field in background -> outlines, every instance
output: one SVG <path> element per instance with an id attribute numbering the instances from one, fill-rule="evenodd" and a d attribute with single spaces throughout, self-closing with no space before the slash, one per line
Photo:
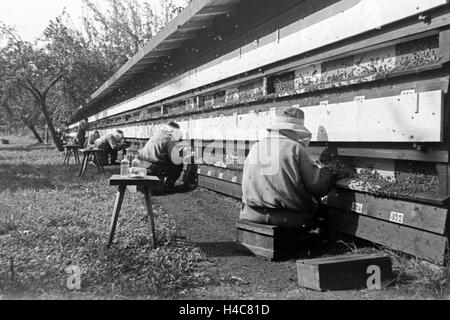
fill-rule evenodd
<path id="1" fill-rule="evenodd" d="M 397 281 L 392 287 L 376 292 L 361 291 L 332 293 L 317 293 L 297 288 L 295 274 L 295 262 L 272 263 L 248 256 L 240 256 L 230 249 L 234 240 L 234 225 L 239 202 L 202 189 L 189 193 L 156 198 L 155 211 L 157 216 L 158 250 L 151 249 L 143 199 L 139 194 L 127 193 L 116 236 L 115 245 L 110 249 L 105 248 L 116 189 L 108 186 L 108 176 L 115 172 L 109 169 L 107 177 L 100 177 L 94 169 L 90 168 L 85 180 L 77 178 L 78 166 L 62 167 L 63 156 L 51 146 L 38 146 L 26 138 L 9 137 L 12 145 L 0 147 L 0 299 L 18 298 L 61 299 L 99 299 L 216 298 L 250 299 L 254 298 L 297 299 L 391 299 L 446 298 L 448 294 L 449 269 L 441 268 L 392 252 L 380 249 L 354 239 L 332 234 L 326 236 L 326 242 L 330 246 L 328 254 L 371 252 L 385 252 L 393 257 Z M 82 289 L 75 293 L 67 288 L 68 275 L 66 268 L 70 266 L 78 266 L 82 272 Z"/>

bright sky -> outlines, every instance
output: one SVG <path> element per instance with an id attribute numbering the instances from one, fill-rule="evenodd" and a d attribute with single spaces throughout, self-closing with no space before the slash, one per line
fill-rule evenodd
<path id="1" fill-rule="evenodd" d="M 15 26 L 22 39 L 28 41 L 32 41 L 42 34 L 48 23 L 62 12 L 65 7 L 73 18 L 81 16 L 81 0 L 0 0 L 0 20 L 9 25 Z"/>
<path id="2" fill-rule="evenodd" d="M 79 23 L 79 17 L 81 16 L 82 8 L 82 0 L 0 0 L 0 20 L 9 25 L 15 26 L 22 39 L 28 41 L 34 41 L 37 37 L 41 35 L 48 24 L 50 20 L 61 14 L 61 13 L 65 7 L 76 24 Z M 149 0 L 158 4 L 159 0 Z M 104 0 L 100 0 L 98 2 L 100 3 Z"/>

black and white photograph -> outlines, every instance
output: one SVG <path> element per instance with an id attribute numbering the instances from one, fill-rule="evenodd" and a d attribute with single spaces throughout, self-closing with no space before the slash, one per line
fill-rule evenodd
<path id="1" fill-rule="evenodd" d="M 450 0 L 0 0 L 0 301 L 131 301 L 164 302 L 167 319 L 235 318 L 275 319 L 284 302 L 450 300 L 450 250 L 448 228 L 450 224 Z"/>

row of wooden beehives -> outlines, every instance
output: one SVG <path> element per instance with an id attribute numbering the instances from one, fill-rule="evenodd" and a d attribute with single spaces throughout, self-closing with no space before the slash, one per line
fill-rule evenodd
<path id="1" fill-rule="evenodd" d="M 313 133 L 313 143 L 310 149 L 317 159 L 327 150 L 333 150 L 335 157 L 351 168 L 358 170 L 371 167 L 383 176 L 394 180 L 418 171 L 436 178 L 435 191 L 410 194 L 398 194 L 379 197 L 369 194 L 364 190 L 357 190 L 348 183 L 341 183 L 324 204 L 324 215 L 329 225 L 339 230 L 439 263 L 444 263 L 448 243 L 446 233 L 449 189 L 448 104 L 450 45 L 449 28 L 450 8 L 446 7 L 431 12 L 426 22 L 409 19 L 335 45 L 325 50 L 265 67 L 264 70 L 151 104 L 144 107 L 96 119 L 91 128 L 107 133 L 121 128 L 129 138 L 147 139 L 166 121 L 179 121 L 186 139 L 213 140 L 223 145 L 223 141 L 235 141 L 239 144 L 264 138 L 267 133 L 266 129 L 273 120 L 275 108 L 288 105 L 300 107 L 306 112 L 306 124 Z M 200 169 L 199 185 L 240 198 L 240 181 L 239 170 L 226 170 L 212 166 Z"/>

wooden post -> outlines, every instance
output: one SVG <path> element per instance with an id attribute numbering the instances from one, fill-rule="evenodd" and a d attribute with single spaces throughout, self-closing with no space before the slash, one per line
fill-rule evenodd
<path id="1" fill-rule="evenodd" d="M 439 182 L 439 195 L 441 196 L 445 196 L 449 195 L 449 181 L 450 177 L 449 172 L 450 174 L 450 168 L 448 164 L 444 164 L 440 163 L 436 165 L 436 169 L 438 174 Z"/>
<path id="2" fill-rule="evenodd" d="M 439 34 L 439 49 L 442 60 L 444 62 L 450 61 L 450 29 L 445 29 L 447 30 L 442 30 Z"/>

